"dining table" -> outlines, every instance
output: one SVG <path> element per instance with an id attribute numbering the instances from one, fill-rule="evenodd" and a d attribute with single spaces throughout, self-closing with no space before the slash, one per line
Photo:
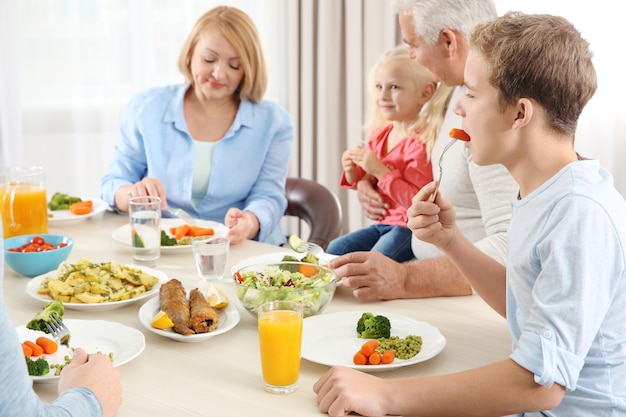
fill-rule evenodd
<path id="1" fill-rule="evenodd" d="M 145 348 L 137 357 L 119 367 L 123 389 L 123 402 L 117 416 L 122 417 L 243 416 L 266 417 L 321 416 L 312 386 L 329 369 L 328 365 L 302 359 L 298 388 L 292 394 L 278 395 L 264 391 L 260 360 L 257 319 L 245 309 L 237 298 L 230 270 L 231 266 L 251 257 L 286 251 L 283 247 L 247 240 L 230 247 L 227 272 L 223 280 L 216 283 L 240 312 L 240 320 L 231 330 L 197 343 L 186 343 L 164 337 L 145 328 L 140 321 L 138 311 L 146 299 L 108 310 L 89 311 L 66 308 L 64 319 L 99 320 L 117 322 L 142 332 L 145 337 Z M 510 354 L 511 340 L 505 319 L 492 310 L 478 295 L 451 297 L 365 301 L 356 299 L 350 289 L 339 284 L 331 301 L 321 314 L 330 314 L 343 311 L 388 313 L 427 323 L 439 330 L 445 339 L 445 346 L 439 353 L 427 360 L 375 373 L 377 377 L 386 379 L 438 375 L 462 371 L 506 359 Z M 50 222 L 49 233 L 66 235 L 74 239 L 74 246 L 67 261 L 71 263 L 87 257 L 94 261 L 113 261 L 123 264 L 133 264 L 130 246 L 112 238 L 113 231 L 128 223 L 128 217 L 108 210 L 78 222 Z M 26 293 L 29 278 L 18 274 L 4 264 L 4 295 L 15 327 L 26 324 L 45 304 Z M 162 251 L 158 264 L 153 268 L 165 274 L 168 279 L 177 278 L 189 290 L 201 285 L 191 250 L 183 251 Z M 57 384 L 34 383 L 34 389 L 43 401 L 53 401 L 57 395 Z"/>

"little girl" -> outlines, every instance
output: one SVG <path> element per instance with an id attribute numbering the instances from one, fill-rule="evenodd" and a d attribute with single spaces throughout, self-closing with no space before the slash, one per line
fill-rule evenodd
<path id="1" fill-rule="evenodd" d="M 343 187 L 355 189 L 358 182 L 365 178 L 373 182 L 385 199 L 389 207 L 387 216 L 372 225 L 339 237 L 331 242 L 326 252 L 330 254 L 341 255 L 349 252 L 369 250 L 378 251 L 400 263 L 414 258 L 411 246 L 411 232 L 406 226 L 407 219 L 406 210 L 411 204 L 413 197 L 421 187 L 433 180 L 432 166 L 430 160 L 430 154 L 442 124 L 453 88 L 434 83 L 430 71 L 410 58 L 408 47 L 399 46 L 383 54 L 371 71 L 369 83 L 372 106 L 370 118 L 365 127 L 368 139 L 366 146 L 346 150 L 341 157 L 343 171 L 340 183 Z"/>

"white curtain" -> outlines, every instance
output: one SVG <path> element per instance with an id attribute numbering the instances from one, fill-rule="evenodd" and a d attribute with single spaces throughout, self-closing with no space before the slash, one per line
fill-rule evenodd
<path id="1" fill-rule="evenodd" d="M 176 68 L 177 55 L 185 38 L 198 17 L 210 8 L 222 4 L 238 7 L 250 14 L 259 28 L 268 60 L 270 79 L 267 97 L 283 105 L 291 113 L 296 129 L 296 142 L 290 166 L 290 175 L 314 179 L 339 194 L 344 210 L 344 232 L 367 225 L 354 191 L 339 190 L 340 158 L 342 151 L 362 140 L 362 127 L 368 103 L 365 87 L 366 74 L 380 54 L 400 41 L 392 0 L 2 0 L 0 4 L 0 163 L 4 165 L 43 165 L 46 169 L 48 190 L 98 197 L 99 181 L 107 166 L 117 137 L 120 110 L 133 94 L 153 86 L 183 82 Z M 583 114 L 577 134 L 577 148 L 583 155 L 599 159 L 615 176 L 618 189 L 626 196 L 626 167 L 620 161 L 626 150 L 626 118 L 621 106 L 625 88 L 621 78 L 624 66 L 621 42 L 607 28 L 621 27 L 618 14 L 600 2 L 592 9 L 582 4 L 556 0 L 550 2 L 535 0 L 495 0 L 499 14 L 511 9 L 563 15 L 575 23 L 592 44 L 600 83 L 598 92 Z"/>

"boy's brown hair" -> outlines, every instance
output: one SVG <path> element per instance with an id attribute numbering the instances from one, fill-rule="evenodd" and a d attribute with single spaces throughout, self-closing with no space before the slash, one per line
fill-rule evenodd
<path id="1" fill-rule="evenodd" d="M 561 17 L 543 14 L 526 14 L 519 12 L 510 12 L 490 22 L 477 25 L 472 31 L 470 41 L 472 50 L 479 53 L 487 64 L 490 72 L 488 77 L 489 83 L 497 89 L 501 106 L 512 105 L 520 98 L 527 98 L 535 100 L 545 109 L 548 126 L 557 133 L 570 136 L 574 135 L 580 114 L 597 89 L 597 80 L 589 44 L 569 21 Z"/>

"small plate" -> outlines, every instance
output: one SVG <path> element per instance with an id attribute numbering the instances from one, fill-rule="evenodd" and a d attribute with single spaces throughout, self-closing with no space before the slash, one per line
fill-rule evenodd
<path id="1" fill-rule="evenodd" d="M 396 358 L 391 364 L 371 365 L 354 365 L 353 357 L 367 339 L 359 339 L 356 334 L 356 327 L 358 320 L 362 315 L 364 311 L 351 311 L 319 315 L 306 318 L 303 322 L 302 358 L 317 363 L 330 366 L 343 366 L 367 372 L 381 372 L 415 364 L 432 358 L 441 352 L 446 344 L 446 339 L 437 328 L 427 323 L 396 314 L 381 312 L 372 313 L 388 317 L 391 323 L 391 335 L 403 338 L 411 334 L 422 337 L 422 347 L 419 353 L 412 358 L 404 360 Z"/>
<path id="2" fill-rule="evenodd" d="M 221 235 L 226 236 L 229 230 L 225 225 L 219 222 L 195 219 L 197 226 L 205 228 L 213 228 L 215 232 L 214 236 Z M 130 225 L 126 224 L 114 230 L 112 234 L 113 239 L 130 247 L 131 243 L 130 235 L 131 237 Z M 161 220 L 161 229 L 165 231 L 170 237 L 169 229 L 172 227 L 176 227 L 187 223 L 182 219 L 173 219 L 165 218 Z M 191 245 L 179 245 L 175 246 L 161 246 L 161 251 L 166 252 L 190 250 Z"/>
<path id="3" fill-rule="evenodd" d="M 64 322 L 71 331 L 70 346 L 83 348 L 88 353 L 101 353 L 107 355 L 113 352 L 113 365 L 117 367 L 127 363 L 141 354 L 145 348 L 145 337 L 141 331 L 115 322 L 100 320 L 86 320 L 64 319 Z M 52 336 L 43 332 L 28 329 L 23 325 L 16 328 L 20 342 L 28 340 L 34 341 L 40 336 L 46 336 L 52 340 Z M 71 351 L 60 344 L 58 352 L 51 355 L 44 355 L 50 364 L 65 364 L 64 357 Z M 30 376 L 35 383 L 53 383 L 58 381 L 59 377 L 54 375 L 54 371 L 52 368 L 50 374 L 43 376 Z"/>
<path id="4" fill-rule="evenodd" d="M 283 257 L 288 255 L 293 256 L 300 260 L 305 254 L 285 249 L 285 251 L 247 258 L 235 264 L 231 268 L 231 275 L 235 275 L 235 272 L 247 266 L 258 264 L 269 264 L 281 262 Z M 337 255 L 325 254 L 319 258 L 321 264 L 326 264 L 333 258 L 337 257 Z M 227 281 L 232 282 L 232 279 Z"/>
<path id="5" fill-rule="evenodd" d="M 79 222 L 102 213 L 108 209 L 108 204 L 102 200 L 98 198 L 81 197 L 82 200 L 91 200 L 93 203 L 93 208 L 91 212 L 86 214 L 80 215 L 73 214 L 68 210 L 48 210 L 49 215 L 48 220 L 49 223 L 57 223 L 70 224 Z"/>
<path id="6" fill-rule="evenodd" d="M 235 306 L 230 301 L 227 307 L 217 310 L 220 315 L 220 322 L 218 328 L 211 332 L 198 334 L 184 335 L 177 333 L 171 329 L 165 330 L 157 329 L 151 326 L 151 321 L 158 312 L 160 306 L 159 297 L 150 300 L 143 304 L 139 311 L 138 316 L 141 323 L 145 328 L 154 333 L 180 342 L 186 342 L 191 343 L 204 341 L 216 336 L 227 332 L 236 326 L 240 320 L 240 314 Z"/>
<path id="7" fill-rule="evenodd" d="M 143 294 L 134 298 L 119 301 L 89 304 L 87 303 L 76 303 L 64 302 L 64 307 L 70 309 L 88 311 L 100 311 L 114 309 L 148 298 L 159 293 L 160 285 L 168 280 L 167 274 L 148 267 L 136 265 L 126 265 L 126 266 L 143 270 L 145 272 L 158 278 L 159 282 L 151 289 Z M 47 277 L 57 278 L 57 270 L 54 270 L 33 278 L 27 283 L 26 288 L 27 294 L 36 299 L 45 303 L 49 303 L 53 300 L 49 297 L 38 293 L 38 290 L 43 280 Z"/>

